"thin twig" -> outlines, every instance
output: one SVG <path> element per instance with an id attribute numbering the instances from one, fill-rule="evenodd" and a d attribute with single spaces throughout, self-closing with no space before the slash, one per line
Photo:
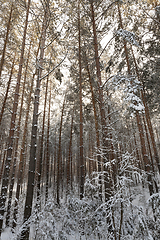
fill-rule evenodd
<path id="1" fill-rule="evenodd" d="M 40 81 L 50 75 L 56 68 L 60 66 L 63 61 L 64 61 L 68 54 L 69 49 L 68 48 L 66 55 L 65 56 L 58 65 L 57 65 L 50 71 L 45 75 L 44 76 L 40 78 Z"/>

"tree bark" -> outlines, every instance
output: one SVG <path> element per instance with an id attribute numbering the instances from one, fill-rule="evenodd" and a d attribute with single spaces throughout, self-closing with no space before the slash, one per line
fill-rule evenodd
<path id="1" fill-rule="evenodd" d="M 152 169 L 152 173 L 154 177 L 154 179 L 155 179 L 155 175 L 156 171 L 155 170 L 155 166 L 152 154 L 152 152 L 150 144 L 149 136 L 147 127 L 144 115 L 143 114 L 143 119 L 144 127 L 146 135 L 146 137 L 148 145 L 148 149 L 150 157 Z M 154 180 L 153 181 L 155 186 L 155 190 L 157 194 L 158 192 L 158 186 L 156 181 Z"/>
<path id="2" fill-rule="evenodd" d="M 150 194 L 151 196 L 153 193 L 153 183 L 151 175 L 150 166 L 150 162 L 147 153 L 145 141 L 145 138 L 142 124 L 139 112 L 137 110 L 136 112 L 136 118 L 139 134 L 140 138 L 141 148 L 144 164 L 145 170 L 147 174 L 148 185 Z M 128 53 L 126 45 L 126 41 L 124 39 L 124 45 L 126 60 L 128 71 L 129 76 L 131 73 L 129 60 Z M 123 30 L 122 18 L 121 17 L 121 13 L 119 5 L 119 3 L 117 3 L 119 16 L 120 25 Z M 131 83 L 132 85 L 132 82 Z"/>
<path id="3" fill-rule="evenodd" d="M 19 95 L 19 91 L 21 78 L 23 61 L 24 55 L 25 45 L 26 37 L 28 22 L 29 12 L 30 4 L 31 0 L 28 0 L 28 4 L 27 8 L 25 24 L 24 30 L 23 37 L 21 52 L 20 60 L 19 65 L 19 69 L 18 74 L 16 87 L 14 101 L 12 114 L 11 121 L 9 137 L 8 142 L 8 147 L 6 160 L 5 164 L 4 175 L 2 183 L 2 188 L 0 200 L 0 213 L 2 216 L 0 220 L 0 234 L 2 230 L 3 221 L 3 217 L 5 212 L 5 204 L 7 197 L 7 191 L 9 180 L 9 172 L 11 161 L 13 145 L 14 137 L 15 125 L 15 121 L 17 112 Z"/>
<path id="4" fill-rule="evenodd" d="M 71 167 L 71 163 L 72 149 L 72 140 L 73 130 L 74 114 L 74 108 L 72 114 L 71 119 L 71 123 L 70 136 L 69 147 L 68 154 L 67 169 L 67 194 L 68 194 L 71 188 L 71 173 L 72 175 L 71 171 L 72 171 Z"/>
<path id="5" fill-rule="evenodd" d="M 145 92 L 143 84 L 142 85 L 143 89 L 141 91 L 141 95 L 145 110 L 145 115 L 146 119 L 149 132 L 151 139 L 152 144 L 154 153 L 154 155 L 157 165 L 159 172 L 160 174 L 160 160 L 158 154 L 157 148 L 155 140 L 155 138 L 152 125 L 150 115 L 149 109 L 147 104 L 145 96 Z M 141 82 L 139 73 L 137 64 L 134 54 L 132 47 L 131 49 L 133 58 L 135 66 L 136 72 L 139 82 Z"/>
<path id="6" fill-rule="evenodd" d="M 43 151 L 44 145 L 43 147 L 44 135 L 45 120 L 46 112 L 47 96 L 48 92 L 48 88 L 49 76 L 47 78 L 46 84 L 45 99 L 44 106 L 43 115 L 42 130 L 40 140 L 40 152 L 38 162 L 38 172 L 37 187 L 37 200 L 39 203 L 40 205 L 40 189 L 42 173 L 43 157 Z"/>
<path id="7" fill-rule="evenodd" d="M 4 154 L 3 152 L 3 158 L 0 172 L 0 183 L 3 175 L 3 174 L 5 162 L 6 157 L 6 153 L 7 153 L 5 149 L 7 148 L 7 143 L 6 141 L 4 152 L 3 150 Z"/>
<path id="8" fill-rule="evenodd" d="M 109 170 L 106 166 L 106 161 L 109 161 L 109 157 L 107 149 L 108 149 L 109 145 L 108 141 L 106 140 L 107 138 L 107 132 L 106 119 L 105 112 L 104 99 L 102 87 L 101 75 L 99 58 L 98 49 L 98 45 L 96 27 L 94 14 L 94 10 L 93 1 L 91 1 L 90 4 L 91 8 L 91 12 L 93 29 L 94 41 L 95 57 L 96 65 L 97 81 L 99 96 L 99 104 L 101 120 L 102 130 L 102 136 L 103 148 L 105 149 L 103 159 L 105 175 L 104 183 L 105 185 L 105 199 L 106 201 L 110 198 L 111 194 L 111 183 Z"/>
<path id="9" fill-rule="evenodd" d="M 15 144 L 15 153 L 13 161 L 13 169 L 11 175 L 12 175 L 10 184 L 9 189 L 9 197 L 7 209 L 6 222 L 6 226 L 8 226 L 9 225 L 10 213 L 12 197 L 14 183 L 15 181 L 15 177 L 16 165 L 18 150 L 18 145 L 20 133 L 20 129 L 21 121 L 23 106 L 24 97 L 25 89 L 26 80 L 27 76 L 28 66 L 30 55 L 31 46 L 31 42 L 30 41 L 30 45 L 27 58 L 25 73 L 23 85 L 22 95 L 21 100 L 21 104 L 20 109 L 18 122 L 17 127 L 17 134 Z"/>
<path id="10" fill-rule="evenodd" d="M 7 25 L 7 28 L 6 35 L 3 48 L 1 60 L 0 65 L 0 77 L 1 79 L 2 70 L 4 63 L 5 56 L 7 43 L 8 42 L 8 38 L 11 25 L 12 12 L 13 12 L 14 5 L 14 1 L 12 1 L 11 10 L 10 8 L 10 13 Z"/>
<path id="11" fill-rule="evenodd" d="M 47 142 L 46 153 L 47 151 L 46 156 L 46 186 L 45 201 L 49 200 L 48 199 L 48 195 L 49 183 L 49 173 L 50 157 L 49 143 L 50 127 L 50 116 L 51 100 L 51 83 L 50 81 L 50 85 L 49 100 L 48 114 L 48 118 L 47 133 Z M 51 168 L 50 171 L 51 173 Z"/>
<path id="12" fill-rule="evenodd" d="M 6 103 L 6 102 L 8 95 L 10 87 L 10 84 L 11 82 L 14 69 L 16 55 L 16 51 L 14 57 L 12 64 L 11 70 L 9 78 L 7 85 L 6 93 L 4 98 L 1 111 L 0 116 L 0 126 L 1 124 L 1 123 L 3 116 L 4 111 Z"/>
<path id="13" fill-rule="evenodd" d="M 14 204 L 15 205 L 14 208 L 13 221 L 13 225 L 14 229 L 16 226 L 16 222 L 17 218 L 16 219 L 17 211 L 19 209 L 17 209 L 20 193 L 20 188 L 22 184 L 22 180 L 24 175 L 24 167 L 25 155 L 26 149 L 25 145 L 26 145 L 27 132 L 29 116 L 30 112 L 31 98 L 33 90 L 34 80 L 36 73 L 37 72 L 35 72 L 32 77 L 30 86 L 31 85 L 29 94 L 27 104 L 26 114 L 24 126 L 23 133 L 21 148 L 20 155 L 20 159 L 18 169 L 17 179 L 16 196 L 16 200 Z M 37 54 L 38 56 L 39 48 L 39 47 L 38 46 Z"/>
<path id="14" fill-rule="evenodd" d="M 96 104 L 95 97 L 93 89 L 91 76 L 89 68 L 87 58 L 85 53 L 85 59 L 87 72 L 88 74 L 90 87 L 92 99 L 92 101 L 94 113 L 95 128 L 96 132 L 96 139 L 97 151 L 98 155 L 97 157 L 98 165 L 99 179 L 100 189 L 99 196 L 102 201 L 102 188 L 101 173 L 102 169 L 101 164 L 101 157 L 99 152 L 100 150 L 100 138 L 99 134 L 98 119 L 97 115 Z"/>
<path id="15" fill-rule="evenodd" d="M 28 220 L 31 215 L 32 209 L 33 197 L 34 183 L 35 169 L 36 157 L 37 139 L 37 135 L 38 115 L 39 103 L 41 78 L 43 67 L 43 61 L 45 45 L 46 36 L 47 24 L 47 20 L 48 12 L 45 8 L 44 20 L 43 21 L 40 48 L 40 57 L 39 62 L 37 62 L 38 67 L 37 68 L 37 78 L 35 94 L 34 106 L 33 115 L 32 127 L 31 138 L 30 157 L 29 164 L 28 180 L 26 197 L 24 215 L 24 222 Z M 25 230 L 22 233 L 21 239 L 29 239 L 29 227 L 27 226 Z"/>
<path id="16" fill-rule="evenodd" d="M 53 162 L 54 167 L 53 171 L 54 181 L 54 189 L 58 190 L 57 189 L 56 183 L 57 179 L 57 138 L 56 127 L 55 130 L 55 134 L 54 132 L 55 137 L 54 148 L 54 164 Z M 55 192 L 56 194 L 56 191 Z"/>
<path id="17" fill-rule="evenodd" d="M 60 202 L 60 188 L 61 176 L 62 178 L 61 173 L 61 157 L 62 159 L 61 145 L 62 129 L 63 119 L 64 111 L 65 103 L 65 99 L 64 97 L 63 107 L 62 105 L 61 119 L 60 123 L 59 136 L 58 153 L 57 160 L 57 169 L 56 167 L 57 173 L 57 178 L 56 185 L 57 183 L 56 189 L 57 187 L 56 191 L 57 189 L 57 203 L 59 206 Z"/>
<path id="18" fill-rule="evenodd" d="M 80 174 L 80 199 L 82 199 L 84 195 L 84 165 L 83 148 L 83 117 L 82 100 L 82 74 L 81 57 L 81 25 L 80 20 L 81 22 L 80 15 L 80 2 L 79 0 L 78 7 L 78 34 L 79 52 L 79 92 L 80 110 L 80 140 L 79 144 L 80 153 L 79 157 L 80 161 L 79 160 Z"/>

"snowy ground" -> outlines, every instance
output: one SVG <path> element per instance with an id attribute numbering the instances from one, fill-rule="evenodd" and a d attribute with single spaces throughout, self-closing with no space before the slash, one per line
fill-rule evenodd
<path id="1" fill-rule="evenodd" d="M 147 187 L 143 188 L 140 184 L 139 186 L 135 186 L 130 188 L 131 195 L 133 200 L 132 199 L 132 204 L 135 206 L 142 207 L 144 211 L 146 211 L 147 201 L 149 198 L 149 192 Z M 70 240 L 89 240 L 87 239 L 95 240 L 100 239 L 95 236 L 91 234 L 91 235 L 87 237 L 82 235 L 78 232 L 73 231 L 72 233 L 67 236 L 67 238 L 63 238 L 61 239 Z M 18 239 L 14 236 L 16 235 L 12 233 L 10 228 L 6 228 L 2 234 L 0 240 L 16 240 Z M 46 221 L 46 226 L 47 224 L 47 220 L 51 227 L 52 229 L 54 225 L 56 229 L 56 232 L 61 232 L 63 228 L 63 223 L 62 223 L 60 218 L 59 220 L 61 221 L 54 222 L 54 224 L 50 223 L 50 219 L 46 220 L 46 219 L 45 216 L 42 220 L 41 218 L 39 219 L 42 223 L 43 220 L 44 222 Z M 35 240 L 35 233 L 36 235 L 35 227 L 36 226 L 32 225 L 31 228 L 30 240 Z M 53 219 L 57 219 L 56 218 L 54 215 L 55 214 L 57 213 L 57 215 L 59 214 L 61 210 L 59 209 L 60 210 L 55 209 L 54 212 L 55 210 L 54 214 L 52 213 L 55 218 Z M 148 212 L 149 216 L 152 216 L 152 210 L 150 207 Z M 36 240 L 49 240 L 46 238 L 42 238 L 40 239 L 36 238 Z M 57 240 L 60 239 L 58 235 L 57 234 L 57 238 L 53 238 Z M 71 219 L 71 223 L 74 223 L 74 219 Z M 41 223 L 39 223 L 39 227 L 41 228 Z M 66 218 L 67 214 L 66 216 L 64 212 L 64 215 Z M 70 221 L 69 219 L 68 223 Z M 52 238 L 48 238 L 51 239 L 53 239 Z M 149 239 L 148 237 L 147 240 Z"/>
<path id="2" fill-rule="evenodd" d="M 1 236 L 1 240 L 12 240 L 13 236 L 12 232 L 11 234 L 11 229 L 9 228 L 7 228 L 3 231 L 5 232 L 2 232 Z"/>

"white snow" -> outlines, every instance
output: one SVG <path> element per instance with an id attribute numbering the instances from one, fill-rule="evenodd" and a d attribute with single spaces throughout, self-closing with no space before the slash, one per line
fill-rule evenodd
<path id="1" fill-rule="evenodd" d="M 11 228 L 5 228 L 1 235 L 1 240 L 12 240 L 13 236 L 12 231 L 11 233 Z"/>

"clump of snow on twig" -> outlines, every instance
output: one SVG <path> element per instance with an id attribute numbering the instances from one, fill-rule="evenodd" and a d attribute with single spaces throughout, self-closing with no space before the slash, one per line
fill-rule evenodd
<path id="1" fill-rule="evenodd" d="M 120 29 L 116 31 L 116 34 L 119 36 L 123 37 L 123 39 L 124 39 L 131 44 L 137 46 L 138 48 L 139 45 L 135 38 L 136 38 L 134 33 L 126 30 Z"/>

